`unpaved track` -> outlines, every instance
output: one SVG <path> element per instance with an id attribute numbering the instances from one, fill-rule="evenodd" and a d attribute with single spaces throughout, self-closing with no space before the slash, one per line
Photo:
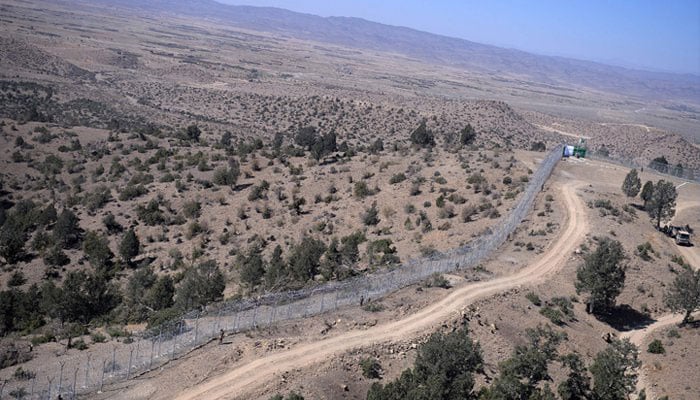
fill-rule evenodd
<path id="1" fill-rule="evenodd" d="M 691 247 L 678 246 L 678 250 L 687 263 L 690 264 L 693 269 L 700 269 L 700 244 L 699 242 L 700 232 L 695 232 L 697 233 L 691 238 L 695 245 Z M 676 215 L 678 215 L 681 211 L 686 209 L 700 207 L 700 201 L 679 201 L 676 208 Z M 676 218 L 673 223 L 679 225 L 687 223 L 694 225 L 696 221 L 683 221 Z"/>
<path id="2" fill-rule="evenodd" d="M 410 339 L 424 332 L 433 330 L 441 323 L 460 311 L 464 306 L 479 298 L 503 291 L 525 284 L 534 284 L 544 280 L 559 269 L 588 231 L 584 204 L 575 193 L 575 186 L 571 182 L 559 186 L 568 214 L 568 221 L 558 240 L 537 260 L 516 274 L 484 282 L 473 283 L 457 289 L 441 300 L 403 319 L 376 326 L 367 330 L 347 332 L 331 338 L 304 344 L 286 351 L 269 355 L 239 366 L 219 376 L 191 388 L 180 394 L 176 399 L 202 399 L 207 400 L 235 398 L 250 395 L 252 391 L 268 382 L 277 374 L 291 370 L 310 366 L 355 348 L 360 348 L 377 343 L 393 342 Z"/>
<path id="3" fill-rule="evenodd" d="M 656 330 L 672 325 L 677 325 L 681 323 L 683 319 L 683 314 L 673 313 L 675 314 L 668 314 L 658 318 L 655 322 L 643 328 L 622 333 L 621 338 L 627 338 L 634 344 L 640 348 L 644 342 L 646 337 Z M 684 247 L 678 246 L 678 250 L 684 258 L 691 266 L 695 270 L 700 269 L 700 251 L 698 245 L 691 247 Z M 653 392 L 653 388 L 647 378 L 645 366 L 642 366 L 639 371 L 639 378 L 637 382 L 637 391 L 645 388 L 647 396 L 652 399 L 657 398 Z M 696 201 L 682 201 L 677 203 L 676 214 L 681 211 L 689 208 L 700 207 L 700 202 Z M 673 223 L 680 223 L 678 220 Z"/>

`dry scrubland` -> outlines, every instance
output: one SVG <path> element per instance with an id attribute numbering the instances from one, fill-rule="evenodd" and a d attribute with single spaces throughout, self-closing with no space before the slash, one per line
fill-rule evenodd
<path id="1" fill-rule="evenodd" d="M 667 107 L 605 93 L 537 84 L 520 78 L 438 67 L 397 55 L 305 42 L 171 15 L 155 19 L 128 11 L 87 6 L 71 11 L 62 3 L 5 1 L 0 4 L 0 152 L 3 222 L 13 219 L 21 250 L 5 253 L 0 285 L 29 295 L 2 298 L 19 312 L 3 320 L 3 379 L 21 380 L 14 362 L 27 361 L 25 369 L 98 348 L 129 340 L 129 334 L 216 299 L 244 297 L 362 274 L 465 244 L 496 223 L 516 202 L 543 153 L 535 151 L 585 135 L 592 149 L 645 163 L 663 154 L 671 164 L 700 168 L 700 151 L 675 131 L 692 140 L 697 127 L 692 109 Z M 619 192 L 626 169 L 588 161 L 565 161 L 538 197 L 534 211 L 501 252 L 475 271 L 463 271 L 399 291 L 362 309 L 355 308 L 227 338 L 227 346 L 211 345 L 123 387 L 109 388 L 104 397 L 170 397 L 189 387 L 260 358 L 323 339 L 400 320 L 469 283 L 492 280 L 516 273 L 549 251 L 568 219 L 560 188 L 575 184 L 586 209 L 588 232 L 556 274 L 532 286 L 522 286 L 463 305 L 461 315 L 396 343 L 375 343 L 337 355 L 319 365 L 299 365 L 246 395 L 253 399 L 296 390 L 309 398 L 364 398 L 373 381 L 387 382 L 412 365 L 419 347 L 433 331 L 448 332 L 465 323 L 484 351 L 484 371 L 477 375 L 477 388 L 491 383 L 515 346 L 524 343 L 524 329 L 547 323 L 568 334 L 560 353 L 576 350 L 587 364 L 607 345 L 600 335 L 627 331 L 668 313 L 662 297 L 684 262 L 698 262 L 698 247 L 680 249 L 653 228 L 647 215 Z M 646 338 L 640 352 L 651 394 L 690 399 L 698 396 L 697 359 L 690 350 L 699 343 L 694 328 L 682 328 L 675 334 L 663 329 Z M 619 240 L 627 253 L 627 279 L 614 316 L 601 321 L 586 313 L 583 298 L 574 288 L 576 269 L 602 236 Z M 679 187 L 678 219 L 698 226 L 698 187 L 691 184 Z M 76 311 L 68 281 L 88 298 L 98 292 L 110 306 Z M 370 357 L 381 365 L 382 380 L 363 377 L 362 362 Z M 646 345 L 654 338 L 662 339 L 666 355 L 648 354 Z M 132 229 L 140 245 L 137 251 L 122 251 L 124 239 Z M 556 361 L 550 369 L 554 386 L 565 377 Z M 75 223 L 67 232 L 58 220 L 71 214 Z M 641 181 L 662 179 L 645 171 Z M 66 350 L 67 338 L 82 344 Z M 75 234 L 69 244 L 59 232 Z"/>

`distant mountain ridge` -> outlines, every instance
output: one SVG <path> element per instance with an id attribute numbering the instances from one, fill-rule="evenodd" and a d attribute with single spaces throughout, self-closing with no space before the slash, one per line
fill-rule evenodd
<path id="1" fill-rule="evenodd" d="M 215 19 L 241 28 L 269 32 L 296 38 L 377 51 L 399 53 L 428 62 L 457 67 L 472 71 L 497 74 L 502 73 L 515 74 L 537 82 L 570 86 L 583 86 L 594 89 L 647 99 L 670 100 L 689 100 L 700 104 L 700 76 L 636 70 L 562 57 L 538 55 L 518 50 L 508 49 L 420 31 L 411 28 L 392 26 L 350 17 L 323 17 L 276 8 L 226 5 L 212 0 L 93 0 L 91 4 L 100 3 L 111 6 L 124 7 L 158 13 L 164 12 L 200 18 Z"/>

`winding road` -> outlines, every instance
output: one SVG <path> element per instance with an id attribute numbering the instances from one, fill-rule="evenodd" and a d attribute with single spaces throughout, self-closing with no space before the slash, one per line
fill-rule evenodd
<path id="1" fill-rule="evenodd" d="M 375 343 L 391 342 L 410 339 L 426 331 L 432 330 L 452 315 L 457 313 L 466 305 L 480 298 L 525 284 L 534 284 L 546 280 L 548 276 L 558 271 L 588 231 L 584 204 L 575 191 L 580 184 L 569 183 L 559 186 L 569 218 L 560 236 L 540 258 L 515 274 L 484 282 L 469 284 L 458 288 L 444 298 L 403 319 L 376 326 L 367 330 L 346 332 L 330 338 L 301 345 L 283 352 L 273 354 L 238 366 L 220 375 L 188 389 L 180 394 L 177 399 L 201 399 L 205 400 L 228 399 L 249 394 L 259 386 L 269 381 L 277 374 L 303 366 L 313 365 L 353 349 L 368 346 Z"/>

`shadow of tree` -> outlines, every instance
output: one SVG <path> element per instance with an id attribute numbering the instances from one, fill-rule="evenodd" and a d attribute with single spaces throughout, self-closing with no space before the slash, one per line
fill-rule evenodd
<path id="1" fill-rule="evenodd" d="M 648 315 L 634 309 L 630 305 L 624 304 L 611 309 L 607 314 L 601 315 L 597 315 L 596 318 L 601 321 L 622 332 L 636 329 L 645 328 L 656 321 Z"/>

